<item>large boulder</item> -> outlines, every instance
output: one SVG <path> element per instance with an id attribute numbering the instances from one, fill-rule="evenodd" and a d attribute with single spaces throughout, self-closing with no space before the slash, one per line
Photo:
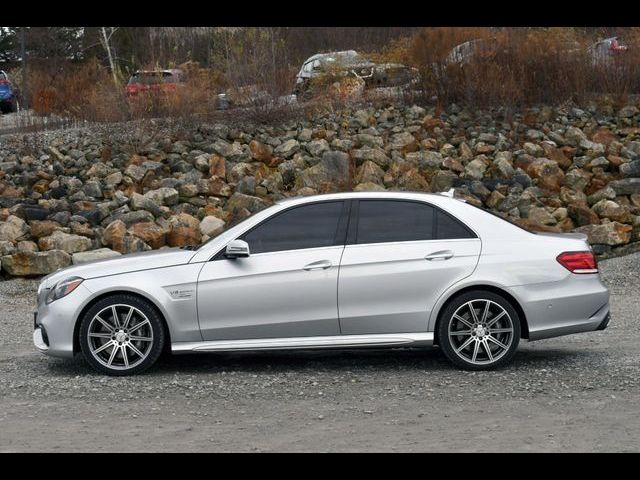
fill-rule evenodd
<path id="1" fill-rule="evenodd" d="M 351 151 L 351 156 L 355 161 L 358 166 L 366 161 L 371 161 L 383 168 L 389 167 L 390 160 L 385 151 L 378 147 L 371 148 L 369 147 L 363 147 L 359 149 L 355 149 Z M 329 152 L 335 155 L 339 152 Z"/>
<path id="2" fill-rule="evenodd" d="M 306 187 L 315 189 L 319 191 L 330 191 L 343 190 L 348 188 L 350 177 L 350 165 L 349 156 L 343 152 L 335 151 L 330 152 L 326 152 L 319 163 L 301 172 L 296 180 L 296 188 L 299 189 Z"/>
<path id="3" fill-rule="evenodd" d="M 141 223 L 138 223 L 132 226 L 127 232 L 140 239 L 154 249 L 158 249 L 166 245 L 166 229 L 153 222 L 145 222 Z"/>
<path id="4" fill-rule="evenodd" d="M 273 155 L 273 150 L 271 146 L 262 143 L 256 140 L 252 140 L 249 144 L 249 148 L 253 159 L 260 162 L 266 163 L 270 161 Z M 214 175 L 213 171 L 210 175 Z M 220 175 L 215 173 L 220 176 L 224 176 L 225 175 Z"/>
<path id="5" fill-rule="evenodd" d="M 366 183 L 383 184 L 384 172 L 378 165 L 370 161 L 366 161 L 358 168 L 355 179 L 356 183 Z"/>
<path id="6" fill-rule="evenodd" d="M 168 219 L 169 231 L 167 235 L 167 242 L 169 246 L 176 247 L 180 247 L 188 245 L 197 245 L 200 243 L 202 235 L 199 228 L 200 222 L 194 217 L 186 213 L 182 213 L 172 216 Z"/>
<path id="7" fill-rule="evenodd" d="M 29 228 L 25 221 L 22 219 L 11 214 L 4 223 L 0 223 L 0 241 L 6 241 L 15 242 L 19 239 L 24 236 L 29 232 Z"/>
<path id="8" fill-rule="evenodd" d="M 298 141 L 294 139 L 289 139 L 281 144 L 275 148 L 274 153 L 278 156 L 282 158 L 286 159 L 293 156 L 297 152 L 300 150 L 300 145 Z"/>
<path id="9" fill-rule="evenodd" d="M 594 244 L 603 244 L 613 246 L 629 243 L 631 237 L 632 227 L 631 225 L 622 224 L 614 221 L 597 225 L 587 225 L 578 228 L 574 231 L 587 234 L 589 243 Z"/>
<path id="10" fill-rule="evenodd" d="M 577 225 L 581 226 L 593 224 L 599 224 L 600 220 L 597 214 L 590 209 L 584 204 L 572 204 L 567 207 L 568 215 Z"/>
<path id="11" fill-rule="evenodd" d="M 226 204 L 225 209 L 229 211 L 233 214 L 245 208 L 248 212 L 254 213 L 266 207 L 266 203 L 261 198 L 236 192 L 229 199 Z"/>
<path id="12" fill-rule="evenodd" d="M 627 209 L 612 200 L 602 199 L 593 205 L 592 209 L 599 217 L 613 220 L 624 223 L 630 223 L 632 220 L 631 216 Z"/>
<path id="13" fill-rule="evenodd" d="M 217 235 L 223 231 L 225 226 L 225 221 L 221 219 L 211 215 L 210 215 L 203 218 L 199 225 L 200 231 L 203 235 L 207 235 L 209 237 L 213 237 Z"/>
<path id="14" fill-rule="evenodd" d="M 557 223 L 557 219 L 550 213 L 544 208 L 540 207 L 533 206 L 529 208 L 527 218 L 531 221 L 537 224 L 548 225 L 554 225 Z"/>
<path id="15" fill-rule="evenodd" d="M 61 250 L 52 250 L 44 252 L 19 252 L 12 255 L 1 257 L 2 268 L 10 275 L 17 276 L 37 276 L 49 274 L 59 269 L 70 265 L 72 258 L 68 253 Z"/>
<path id="16" fill-rule="evenodd" d="M 104 230 L 102 237 L 103 243 L 108 246 L 112 246 L 115 250 L 120 251 L 122 250 L 122 243 L 127 232 L 127 227 L 125 223 L 120 220 L 115 220 L 108 225 Z"/>
<path id="17" fill-rule="evenodd" d="M 619 167 L 620 172 L 624 175 L 628 177 L 640 177 L 640 160 L 637 160 L 622 164 Z"/>
<path id="18" fill-rule="evenodd" d="M 57 230 L 47 237 L 43 237 L 39 239 L 38 244 L 41 250 L 62 250 L 68 253 L 82 252 L 91 249 L 94 243 L 88 238 L 83 236 L 67 233 Z"/>
<path id="19" fill-rule="evenodd" d="M 92 251 L 79 252 L 72 254 L 72 262 L 74 265 L 77 264 L 85 263 L 113 258 L 121 255 L 121 253 L 112 250 L 107 248 L 99 248 L 101 249 L 91 250 Z"/>
<path id="20" fill-rule="evenodd" d="M 54 231 L 59 230 L 62 228 L 60 224 L 54 221 L 50 220 L 46 220 L 40 221 L 35 220 L 30 223 L 31 235 L 37 238 L 45 237 L 51 235 Z"/>
<path id="21" fill-rule="evenodd" d="M 176 189 L 172 188 L 163 187 L 155 190 L 151 190 L 144 194 L 145 197 L 160 205 L 165 205 L 169 206 L 177 204 L 179 199 L 179 194 Z"/>
<path id="22" fill-rule="evenodd" d="M 557 162 L 544 158 L 539 158 L 532 162 L 527 168 L 527 172 L 533 179 L 537 179 L 537 186 L 544 189 L 556 192 L 559 191 L 564 179 L 564 174 Z"/>
<path id="23" fill-rule="evenodd" d="M 620 180 L 612 181 L 609 185 L 616 193 L 618 195 L 627 195 L 640 194 L 640 178 L 628 178 Z"/>

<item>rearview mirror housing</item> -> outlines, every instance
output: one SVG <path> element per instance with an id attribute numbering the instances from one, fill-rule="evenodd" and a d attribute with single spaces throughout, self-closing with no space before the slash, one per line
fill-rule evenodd
<path id="1" fill-rule="evenodd" d="M 250 256 L 250 251 L 249 246 L 246 241 L 240 240 L 233 240 L 226 246 L 225 257 L 230 259 L 241 258 L 245 258 Z"/>

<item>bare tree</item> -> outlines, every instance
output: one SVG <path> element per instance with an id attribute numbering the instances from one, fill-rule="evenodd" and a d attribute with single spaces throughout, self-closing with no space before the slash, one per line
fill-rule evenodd
<path id="1" fill-rule="evenodd" d="M 107 54 L 109 63 L 113 78 L 114 84 L 118 85 L 118 72 L 117 70 L 115 53 L 111 44 L 111 38 L 116 31 L 117 31 L 119 27 L 100 27 L 100 32 L 101 34 L 100 39 L 101 43 Z"/>

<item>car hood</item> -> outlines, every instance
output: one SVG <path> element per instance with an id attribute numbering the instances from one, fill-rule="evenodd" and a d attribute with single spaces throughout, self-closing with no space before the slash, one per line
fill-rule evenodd
<path id="1" fill-rule="evenodd" d="M 154 269 L 184 264 L 188 263 L 195 253 L 194 251 L 177 248 L 168 249 L 128 254 L 113 258 L 80 264 L 61 269 L 43 278 L 41 284 L 42 288 L 49 288 L 62 279 L 75 276 L 85 279 L 95 278 L 144 270 Z"/>

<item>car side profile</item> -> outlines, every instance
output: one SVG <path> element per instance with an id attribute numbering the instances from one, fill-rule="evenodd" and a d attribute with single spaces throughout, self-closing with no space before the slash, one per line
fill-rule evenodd
<path id="1" fill-rule="evenodd" d="M 609 321 L 609 294 L 599 277 L 596 260 L 583 234 L 532 233 L 450 195 L 399 192 L 362 192 L 333 194 L 286 199 L 264 209 L 198 247 L 163 249 L 66 268 L 43 278 L 38 290 L 38 307 L 35 317 L 34 343 L 42 353 L 69 358 L 80 353 L 94 369 L 113 376 L 140 373 L 154 363 L 166 347 L 175 354 L 200 352 L 373 347 L 426 347 L 436 345 L 455 366 L 476 371 L 506 365 L 514 356 L 520 339 L 535 340 L 606 328 Z"/>

